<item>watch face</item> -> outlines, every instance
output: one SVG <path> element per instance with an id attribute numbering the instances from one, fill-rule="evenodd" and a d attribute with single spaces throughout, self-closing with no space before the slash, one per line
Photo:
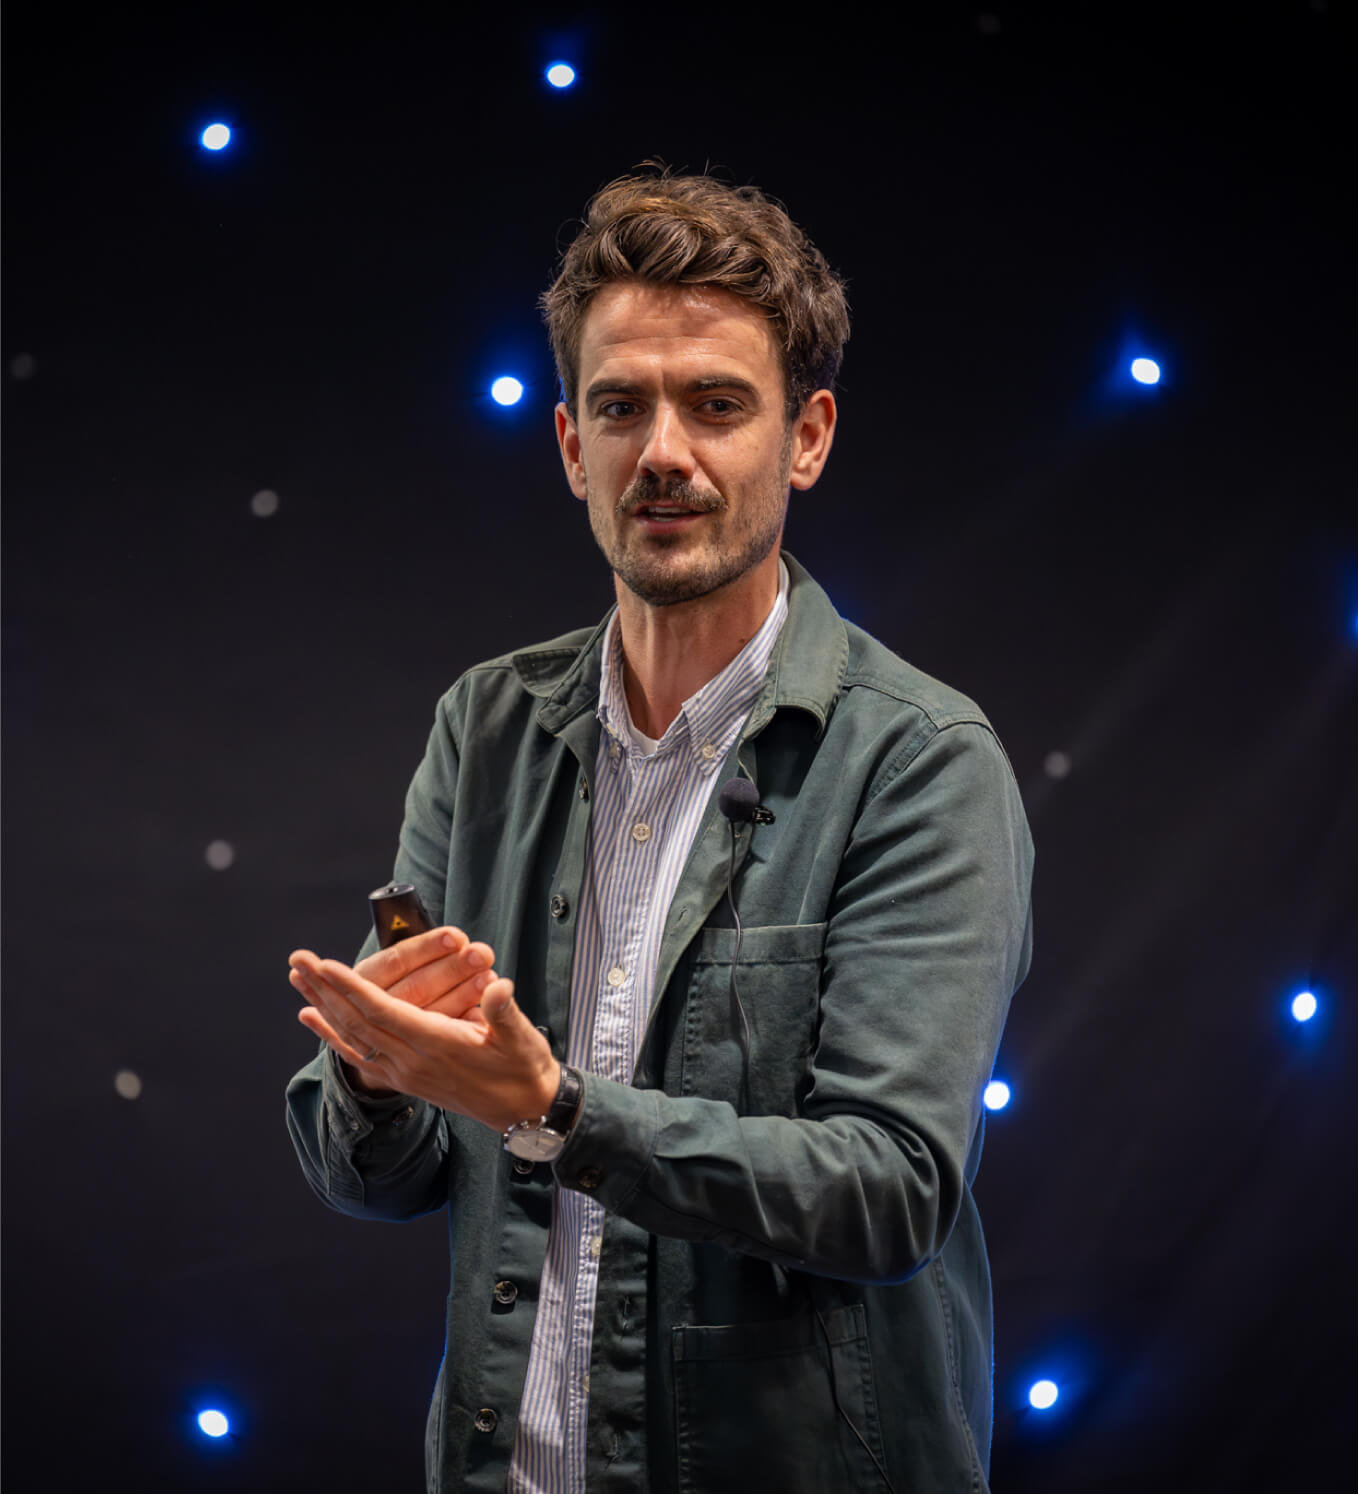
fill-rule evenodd
<path id="1" fill-rule="evenodd" d="M 505 1139 L 505 1148 L 513 1155 L 533 1161 L 548 1161 L 554 1159 L 563 1149 L 565 1137 L 550 1128 L 521 1123 L 511 1128 Z"/>

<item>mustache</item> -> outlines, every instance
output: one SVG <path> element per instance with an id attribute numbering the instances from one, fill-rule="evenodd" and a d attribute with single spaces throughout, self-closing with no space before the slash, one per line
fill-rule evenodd
<path id="1" fill-rule="evenodd" d="M 616 505 L 616 512 L 620 517 L 632 514 L 642 507 L 662 501 L 686 507 L 699 512 L 713 512 L 726 508 L 726 501 L 719 493 L 703 490 L 683 479 L 662 480 L 653 474 L 645 474 L 635 479 L 622 494 Z"/>

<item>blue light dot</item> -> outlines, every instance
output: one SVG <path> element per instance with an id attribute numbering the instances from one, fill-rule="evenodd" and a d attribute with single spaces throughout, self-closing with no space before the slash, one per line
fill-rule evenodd
<path id="1" fill-rule="evenodd" d="M 1038 1410 L 1048 1410 L 1056 1403 L 1059 1393 L 1058 1386 L 1052 1381 L 1045 1378 L 1034 1383 L 1029 1390 L 1028 1398 L 1031 1405 Z"/>
<path id="2" fill-rule="evenodd" d="M 987 1109 L 994 1111 L 1003 1109 L 1010 1102 L 1011 1092 L 1009 1085 L 1001 1080 L 992 1080 L 986 1087 L 983 1098 Z"/>
<path id="3" fill-rule="evenodd" d="M 523 396 L 524 386 L 518 379 L 511 376 L 502 376 L 493 381 L 490 392 L 493 399 L 502 406 L 509 406 L 517 403 Z"/>
<path id="4" fill-rule="evenodd" d="M 545 77 L 552 86 L 559 89 L 565 89 L 572 85 L 576 79 L 575 69 L 569 64 L 563 61 L 558 61 L 550 65 L 546 70 Z"/>
<path id="5" fill-rule="evenodd" d="M 1309 1021 L 1316 1013 L 1318 1006 L 1315 996 L 1310 991 L 1303 991 L 1295 996 L 1291 1005 L 1292 1016 L 1299 1022 Z"/>
<path id="6" fill-rule="evenodd" d="M 210 125 L 202 132 L 201 143 L 208 150 L 217 151 L 222 149 L 229 143 L 231 136 L 231 129 L 225 123 L 215 123 Z"/>
<path id="7" fill-rule="evenodd" d="M 1130 368 L 1131 376 L 1138 382 L 1144 385 L 1153 385 L 1159 382 L 1161 375 L 1160 367 L 1154 360 L 1143 357 L 1138 357 L 1132 361 Z"/>
<path id="8" fill-rule="evenodd" d="M 220 1410 L 209 1409 L 201 1412 L 197 1417 L 198 1426 L 205 1435 L 214 1438 L 218 1438 L 226 1434 L 229 1430 L 229 1420 Z"/>

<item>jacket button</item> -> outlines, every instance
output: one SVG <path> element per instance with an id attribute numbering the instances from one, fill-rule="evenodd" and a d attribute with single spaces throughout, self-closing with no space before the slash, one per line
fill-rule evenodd
<path id="1" fill-rule="evenodd" d="M 496 1303 L 503 1306 L 511 1306 L 517 1298 L 517 1287 L 512 1281 L 503 1280 L 496 1283 L 493 1295 Z"/>
<path id="2" fill-rule="evenodd" d="M 482 1407 L 476 1414 L 474 1421 L 474 1427 L 478 1432 L 489 1433 L 494 1431 L 498 1423 L 498 1415 L 494 1409 L 487 1407 Z"/>
<path id="3" fill-rule="evenodd" d="M 570 909 L 566 898 L 560 894 L 554 894 L 550 900 L 550 911 L 552 916 L 558 920 L 564 918 Z"/>
<path id="4" fill-rule="evenodd" d="M 533 1173 L 535 1164 L 529 1159 L 518 1157 L 513 1157 L 513 1171 L 520 1176 L 526 1176 Z"/>
<path id="5" fill-rule="evenodd" d="M 582 1169 L 578 1174 L 576 1180 L 578 1186 L 583 1190 L 592 1191 L 597 1188 L 602 1180 L 602 1172 L 598 1167 L 590 1166 Z"/>

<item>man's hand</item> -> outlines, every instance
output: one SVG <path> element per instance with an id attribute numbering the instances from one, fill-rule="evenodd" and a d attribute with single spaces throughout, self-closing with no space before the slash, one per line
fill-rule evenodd
<path id="1" fill-rule="evenodd" d="M 561 1071 L 545 1039 L 516 1006 L 512 983 L 489 968 L 494 953 L 485 945 L 471 945 L 459 930 L 441 929 L 401 943 L 364 960 L 357 969 L 301 949 L 290 956 L 290 981 L 312 1003 L 299 1012 L 299 1020 L 359 1073 L 365 1089 L 384 1088 L 414 1095 L 503 1131 L 516 1121 L 542 1116 L 555 1098 Z"/>

